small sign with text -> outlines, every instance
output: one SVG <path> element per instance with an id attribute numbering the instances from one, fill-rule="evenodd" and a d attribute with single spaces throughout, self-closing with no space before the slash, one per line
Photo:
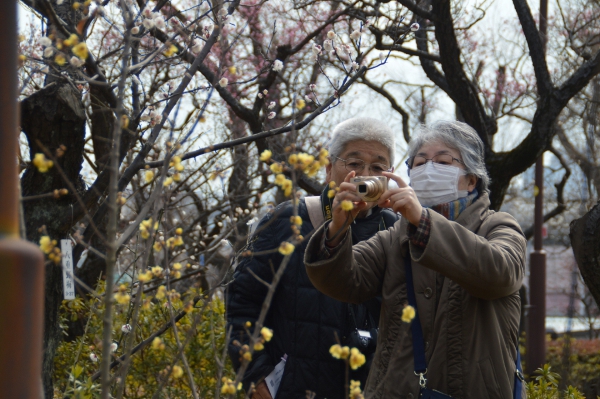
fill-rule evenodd
<path id="1" fill-rule="evenodd" d="M 75 299 L 75 286 L 73 276 L 73 267 L 72 248 L 72 244 L 71 240 L 67 239 L 60 240 L 61 246 L 62 261 L 63 277 L 63 282 L 64 300 L 70 300 Z"/>

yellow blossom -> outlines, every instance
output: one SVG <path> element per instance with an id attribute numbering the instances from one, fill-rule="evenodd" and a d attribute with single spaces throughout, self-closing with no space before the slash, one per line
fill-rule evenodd
<path id="1" fill-rule="evenodd" d="M 155 337 L 151 345 L 152 349 L 157 350 L 163 350 L 165 349 L 165 345 L 160 337 Z"/>
<path id="2" fill-rule="evenodd" d="M 71 34 L 68 39 L 63 40 L 63 42 L 62 42 L 64 45 L 69 47 L 77 45 L 79 42 L 79 37 L 75 34 Z"/>
<path id="3" fill-rule="evenodd" d="M 148 239 L 150 235 L 150 233 L 146 230 L 142 230 L 141 233 L 141 237 L 144 239 Z"/>
<path id="4" fill-rule="evenodd" d="M 255 351 L 259 351 L 264 349 L 264 345 L 263 342 L 259 341 L 255 343 L 254 348 Z"/>
<path id="5" fill-rule="evenodd" d="M 295 246 L 292 244 L 288 242 L 282 242 L 278 250 L 283 255 L 288 255 L 294 252 Z"/>
<path id="6" fill-rule="evenodd" d="M 184 234 L 183 233 L 183 229 L 182 228 L 178 228 L 175 230 L 175 234 L 180 235 Z"/>
<path id="7" fill-rule="evenodd" d="M 74 10 L 78 10 L 81 6 L 81 3 L 77 2 L 73 2 L 72 7 Z"/>
<path id="8" fill-rule="evenodd" d="M 299 216 L 294 216 L 290 217 L 290 222 L 298 226 L 301 226 L 303 222 L 301 217 Z"/>
<path id="9" fill-rule="evenodd" d="M 148 218 L 150 219 L 144 220 L 140 223 L 140 230 L 142 225 L 145 229 L 150 228 L 152 225 L 152 218 Z"/>
<path id="10" fill-rule="evenodd" d="M 250 328 L 252 325 L 253 324 L 249 321 L 246 321 L 245 326 L 246 328 Z"/>
<path id="11" fill-rule="evenodd" d="M 138 278 L 139 281 L 145 283 L 149 282 L 152 278 L 152 274 L 150 271 L 147 271 L 139 273 Z"/>
<path id="12" fill-rule="evenodd" d="M 150 183 L 154 178 L 154 172 L 151 170 L 149 170 L 145 172 L 145 179 L 147 183 Z"/>
<path id="13" fill-rule="evenodd" d="M 223 395 L 234 394 L 236 393 L 236 389 L 232 380 L 230 379 L 223 378 L 223 385 L 221 388 L 221 394 Z"/>
<path id="14" fill-rule="evenodd" d="M 86 44 L 84 43 L 79 43 L 72 48 L 72 52 L 79 58 L 85 61 L 88 57 L 88 49 Z"/>
<path id="15" fill-rule="evenodd" d="M 175 182 L 179 182 L 181 179 L 181 174 L 177 172 L 178 173 L 173 174 L 173 179 Z"/>
<path id="16" fill-rule="evenodd" d="M 268 150 L 264 150 L 260 155 L 260 161 L 266 162 L 270 160 L 272 156 L 272 151 Z"/>
<path id="17" fill-rule="evenodd" d="M 127 286 L 123 284 L 119 286 L 119 290 L 115 295 L 114 293 L 114 298 L 116 302 L 123 305 L 128 304 L 131 298 L 129 294 L 127 292 Z"/>
<path id="18" fill-rule="evenodd" d="M 171 161 L 169 166 L 172 167 L 174 167 L 176 171 L 180 172 L 184 170 L 184 167 L 181 162 L 182 162 L 181 157 L 177 156 L 174 156 Z"/>
<path id="19" fill-rule="evenodd" d="M 166 57 L 170 57 L 177 53 L 178 51 L 178 47 L 173 44 L 171 44 L 169 48 L 163 53 Z"/>
<path id="20" fill-rule="evenodd" d="M 270 165 L 270 169 L 274 174 L 278 174 L 282 173 L 283 169 L 281 164 L 279 163 L 273 163 Z"/>
<path id="21" fill-rule="evenodd" d="M 401 318 L 403 322 L 410 323 L 415 316 L 416 315 L 415 310 L 411 305 L 408 305 L 404 307 Z"/>
<path id="22" fill-rule="evenodd" d="M 183 240 L 181 236 L 177 236 L 174 240 L 173 243 L 173 247 L 180 246 L 184 245 L 184 244 Z"/>
<path id="23" fill-rule="evenodd" d="M 230 66 L 228 69 L 228 70 L 231 75 L 235 75 L 237 72 L 237 68 L 234 66 Z"/>
<path id="24" fill-rule="evenodd" d="M 329 351 L 333 358 L 339 359 L 341 358 L 342 348 L 339 344 L 333 344 L 335 345 L 331 346 Z"/>
<path id="25" fill-rule="evenodd" d="M 284 189 L 284 196 L 287 197 L 291 196 L 292 194 L 292 189 L 291 184 L 290 186 Z"/>
<path id="26" fill-rule="evenodd" d="M 252 354 L 249 352 L 245 352 L 242 357 L 244 357 L 242 358 L 248 361 L 251 361 L 252 359 Z"/>
<path id="27" fill-rule="evenodd" d="M 167 187 L 173 183 L 173 178 L 171 177 L 169 177 L 164 180 L 163 185 L 165 187 Z"/>
<path id="28" fill-rule="evenodd" d="M 172 374 L 173 378 L 179 378 L 183 376 L 183 370 L 180 366 L 176 365 L 174 367 L 173 365 Z"/>
<path id="29" fill-rule="evenodd" d="M 272 339 L 273 333 L 274 332 L 270 329 L 266 327 L 262 327 L 261 331 L 261 335 L 266 342 L 268 342 Z"/>
<path id="30" fill-rule="evenodd" d="M 343 200 L 341 203 L 341 208 L 345 211 L 351 211 L 353 208 L 354 210 L 354 205 L 351 201 L 347 200 Z"/>
<path id="31" fill-rule="evenodd" d="M 295 165 L 298 161 L 299 159 L 297 154 L 291 154 L 288 158 L 288 163 L 291 165 Z"/>
<path id="32" fill-rule="evenodd" d="M 49 169 L 53 167 L 53 161 L 49 160 L 45 158 L 44 154 L 40 153 L 36 153 L 34 157 L 33 162 L 32 160 L 33 165 L 37 168 L 40 173 L 46 173 Z"/>
<path id="33" fill-rule="evenodd" d="M 162 242 L 160 241 L 155 241 L 155 244 L 154 242 L 153 247 L 154 251 L 159 252 L 162 250 L 163 246 Z"/>
<path id="34" fill-rule="evenodd" d="M 332 198 L 335 197 L 336 193 L 336 191 L 331 189 L 329 190 L 328 190 L 327 194 L 328 198 Z"/>
<path id="35" fill-rule="evenodd" d="M 162 276 L 163 268 L 159 266 L 155 266 L 151 268 L 151 270 L 152 274 L 156 277 L 160 277 Z"/>
<path id="36" fill-rule="evenodd" d="M 43 236 L 40 238 L 39 245 L 40 243 L 40 248 L 45 254 L 49 254 L 53 249 L 56 244 L 56 241 L 51 240 L 49 236 Z"/>
<path id="37" fill-rule="evenodd" d="M 155 295 L 155 298 L 160 300 L 164 298 L 166 293 L 166 288 L 164 285 L 160 285 L 162 286 L 158 287 L 157 291 Z"/>
<path id="38" fill-rule="evenodd" d="M 315 159 L 313 155 L 308 154 L 304 153 L 301 153 L 297 155 L 299 160 L 303 165 L 305 167 L 311 164 L 314 160 Z"/>
<path id="39" fill-rule="evenodd" d="M 283 185 L 286 179 L 285 175 L 281 174 L 277 174 L 275 180 L 275 184 L 280 186 Z"/>
<path id="40" fill-rule="evenodd" d="M 182 267 L 181 263 L 174 263 L 172 267 L 174 270 L 178 270 L 182 269 Z"/>
<path id="41" fill-rule="evenodd" d="M 304 172 L 310 177 L 314 177 L 318 172 L 322 165 L 321 164 L 319 161 L 314 161 L 309 167 L 307 171 Z"/>
<path id="42" fill-rule="evenodd" d="M 296 108 L 299 110 L 301 110 L 306 107 L 305 106 L 306 104 L 304 99 L 300 98 L 299 98 L 297 99 L 296 100 Z"/>
<path id="43" fill-rule="evenodd" d="M 351 368 L 354 370 L 358 369 L 360 367 L 364 364 L 366 360 L 365 355 L 360 352 L 357 348 L 351 348 L 350 353 L 349 363 Z"/>
<path id="44" fill-rule="evenodd" d="M 331 181 L 329 184 L 329 188 L 332 189 L 333 189 L 337 186 L 336 185 L 335 181 Z"/>

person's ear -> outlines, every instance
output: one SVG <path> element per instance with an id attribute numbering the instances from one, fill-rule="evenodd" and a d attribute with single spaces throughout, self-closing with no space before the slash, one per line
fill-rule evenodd
<path id="1" fill-rule="evenodd" d="M 471 192 L 475 189 L 478 181 L 479 180 L 477 176 L 473 174 L 470 174 L 465 177 L 467 177 L 468 185 L 468 191 Z"/>
<path id="2" fill-rule="evenodd" d="M 329 159 L 329 162 L 326 167 L 326 181 L 328 184 L 331 180 L 332 176 L 331 177 L 332 171 L 332 169 L 333 165 L 331 161 L 331 159 Z"/>

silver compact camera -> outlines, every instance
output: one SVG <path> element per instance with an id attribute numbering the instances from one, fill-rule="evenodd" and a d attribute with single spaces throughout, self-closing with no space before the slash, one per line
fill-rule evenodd
<path id="1" fill-rule="evenodd" d="M 363 201 L 368 202 L 373 202 L 378 200 L 381 196 L 387 189 L 387 178 L 384 176 L 363 176 L 361 177 L 355 177 L 350 179 L 350 183 L 354 184 L 356 186 L 358 195 Z"/>

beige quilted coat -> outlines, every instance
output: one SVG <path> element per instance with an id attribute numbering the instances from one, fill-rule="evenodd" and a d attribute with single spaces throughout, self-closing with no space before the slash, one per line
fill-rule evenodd
<path id="1" fill-rule="evenodd" d="M 418 313 L 423 329 L 428 367 L 428 387 L 462 399 L 512 399 L 520 312 L 519 289 L 523 281 L 526 246 L 526 241 L 516 220 L 508 214 L 489 210 L 489 197 L 483 194 L 453 222 L 430 210 L 431 230 L 426 250 L 420 250 L 408 242 L 406 220 L 402 219 L 391 228 L 352 247 L 349 233 L 329 259 L 322 249 L 323 227 L 319 229 L 311 239 L 305 252 L 305 262 L 310 279 L 320 291 L 338 300 L 355 303 L 363 302 L 375 296 L 382 296 L 382 305 L 377 350 L 365 390 L 366 398 L 398 399 L 419 397 L 418 377 L 414 375 L 411 331 L 409 324 L 401 321 L 403 308 L 407 302 L 404 257 L 408 250 L 411 256 Z"/>

